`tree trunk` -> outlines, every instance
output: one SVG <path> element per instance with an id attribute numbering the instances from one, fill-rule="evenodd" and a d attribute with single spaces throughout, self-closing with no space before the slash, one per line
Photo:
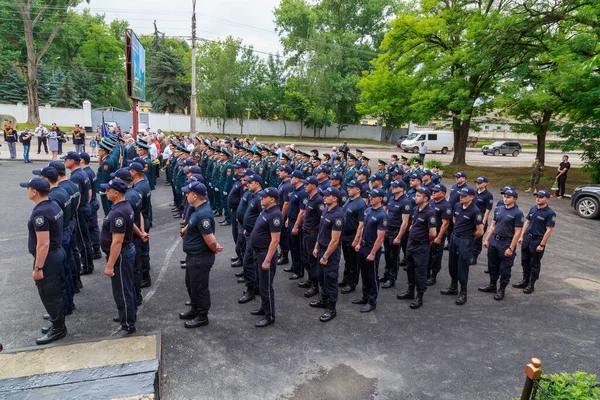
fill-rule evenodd
<path id="1" fill-rule="evenodd" d="M 282 121 L 284 125 L 284 137 L 288 136 L 287 135 L 287 126 L 284 118 Z"/>
<path id="2" fill-rule="evenodd" d="M 226 119 L 223 119 L 222 122 L 222 133 L 225 134 L 225 127 Z"/>
<path id="3" fill-rule="evenodd" d="M 244 136 L 243 135 L 243 116 L 242 119 L 240 121 L 240 127 L 241 127 L 240 131 L 240 135 Z"/>
<path id="4" fill-rule="evenodd" d="M 301 127 L 300 132 L 299 138 L 302 139 L 303 129 L 303 120 L 300 120 Z"/>
<path id="5" fill-rule="evenodd" d="M 548 130 L 548 125 L 551 117 L 554 111 L 549 110 L 545 110 L 543 115 L 542 122 L 537 135 L 536 152 L 536 156 L 540 158 L 541 165 L 545 165 L 545 146 L 546 138 Z"/>
<path id="6" fill-rule="evenodd" d="M 29 59 L 28 61 L 27 80 L 28 110 L 28 116 L 27 123 L 29 124 L 38 125 L 40 121 L 39 112 L 38 90 L 37 73 L 37 66 L 33 60 Z"/>
<path id="7" fill-rule="evenodd" d="M 471 117 L 469 116 L 468 118 L 462 121 L 462 122 L 455 117 L 453 117 L 454 145 L 454 152 L 453 159 L 451 164 L 456 165 L 462 165 L 466 164 L 466 153 L 467 141 L 470 128 Z M 471 115 L 470 111 L 468 115 Z"/>

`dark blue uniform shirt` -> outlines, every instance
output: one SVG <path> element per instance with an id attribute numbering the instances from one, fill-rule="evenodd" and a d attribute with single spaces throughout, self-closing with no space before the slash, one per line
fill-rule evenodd
<path id="1" fill-rule="evenodd" d="M 87 167 L 83 168 L 84 172 L 87 174 L 89 181 L 90 179 L 90 184 L 92 192 L 92 200 L 96 198 L 97 192 L 97 180 L 95 172 L 89 166 L 85 166 Z"/>
<path id="2" fill-rule="evenodd" d="M 28 229 L 29 233 L 28 242 L 28 249 L 29 253 L 35 255 L 37 242 L 36 232 L 49 232 L 49 238 L 50 242 L 48 252 L 52 253 L 57 251 L 61 248 L 63 229 L 63 213 L 60 207 L 55 201 L 48 199 L 37 204 L 34 208 L 28 222 Z"/>
<path id="3" fill-rule="evenodd" d="M 538 206 L 533 206 L 530 210 L 527 216 L 527 220 L 531 221 L 526 232 L 534 236 L 544 236 L 547 227 L 554 227 L 555 225 L 556 213 L 548 206 L 541 208 L 536 207 Z"/>
<path id="4" fill-rule="evenodd" d="M 349 198 L 347 192 L 341 187 L 339 187 L 338 190 L 340 193 L 339 203 L 340 207 L 344 207 L 343 206 Z"/>
<path id="5" fill-rule="evenodd" d="M 361 190 L 361 197 L 364 199 L 368 199 L 369 195 L 368 194 L 370 190 L 370 187 L 368 181 L 365 182 L 360 184 L 362 185 Z"/>
<path id="6" fill-rule="evenodd" d="M 283 224 L 283 218 L 279 207 L 276 205 L 268 209 L 263 210 L 258 217 L 255 225 L 250 237 L 250 244 L 254 250 L 267 250 L 271 242 L 271 233 L 281 232 Z"/>
<path id="7" fill-rule="evenodd" d="M 290 198 L 294 191 L 294 189 L 291 183 L 291 178 L 281 182 L 278 188 L 279 194 L 277 203 L 281 210 L 285 202 L 290 202 Z M 288 215 L 289 213 L 289 203 L 288 205 Z"/>
<path id="8" fill-rule="evenodd" d="M 133 185 L 133 188 L 141 194 L 142 198 L 142 204 L 141 211 L 144 218 L 148 220 L 149 226 L 145 226 L 146 232 L 152 225 L 152 213 L 151 194 L 151 190 L 148 180 L 144 179 Z"/>
<path id="9" fill-rule="evenodd" d="M 245 213 L 246 213 L 248 206 L 248 201 L 252 195 L 253 194 L 249 191 L 245 191 L 242 196 L 236 212 L 238 223 L 243 224 L 244 218 Z"/>
<path id="10" fill-rule="evenodd" d="M 337 204 L 333 209 L 329 210 L 330 209 L 325 208 L 321 217 L 318 236 L 317 243 L 322 246 L 327 247 L 330 241 L 331 241 L 332 231 L 342 231 L 343 227 L 343 222 L 344 212 Z"/>
<path id="11" fill-rule="evenodd" d="M 448 200 L 452 208 L 454 209 L 454 207 L 460 200 L 460 196 L 458 193 L 459 190 L 467 186 L 466 181 L 464 184 L 459 186 L 456 184 L 453 185 L 450 192 Z"/>
<path id="12" fill-rule="evenodd" d="M 131 188 L 126 191 L 125 197 L 128 202 L 132 208 L 134 215 L 134 224 L 138 226 L 138 229 L 141 225 L 141 220 L 140 215 L 142 207 L 142 194 L 135 189 Z"/>
<path id="13" fill-rule="evenodd" d="M 477 192 L 474 198 L 473 202 L 479 209 L 483 216 L 487 210 L 492 210 L 493 206 L 493 196 L 490 191 L 486 189 L 482 193 Z"/>
<path id="14" fill-rule="evenodd" d="M 331 186 L 330 183 L 331 182 L 327 179 L 326 179 L 322 182 L 318 183 L 318 192 L 322 195 L 324 190 Z"/>
<path id="15" fill-rule="evenodd" d="M 419 207 L 415 207 L 412 219 L 412 224 L 410 228 L 408 239 L 421 242 L 429 242 L 429 229 L 438 227 L 437 226 L 435 211 L 428 203 L 421 211 Z"/>
<path id="16" fill-rule="evenodd" d="M 343 205 L 344 217 L 343 221 L 344 223 L 342 235 L 342 238 L 346 240 L 353 240 L 356 234 L 359 225 L 359 221 L 362 221 L 364 216 L 364 212 L 366 208 L 366 205 L 363 199 L 360 196 L 354 199 L 348 199 L 344 206 Z"/>
<path id="17" fill-rule="evenodd" d="M 206 202 L 194 210 L 189 219 L 186 231 L 183 240 L 183 251 L 188 255 L 195 255 L 212 254 L 212 250 L 207 245 L 204 239 L 204 235 L 209 235 L 214 233 L 215 229 L 215 222 L 210 203 Z"/>
<path id="18" fill-rule="evenodd" d="M 69 194 L 71 201 L 71 218 L 74 219 L 77 212 L 79 206 L 80 194 L 79 190 L 76 184 L 75 184 L 69 180 L 64 180 L 60 182 L 59 181 L 58 186 L 63 189 Z"/>
<path id="19" fill-rule="evenodd" d="M 514 206 L 509 209 L 502 207 L 496 209 L 494 213 L 494 219 L 495 223 L 494 236 L 500 236 L 504 238 L 512 238 L 515 232 L 515 228 L 523 227 L 524 221 L 524 217 L 522 211 L 518 207 Z"/>
<path id="20" fill-rule="evenodd" d="M 320 218 L 322 214 L 324 208 L 323 199 L 318 190 L 312 197 L 308 197 L 301 205 L 301 209 L 305 210 L 305 213 L 302 225 L 303 229 L 318 230 L 320 223 Z"/>
<path id="21" fill-rule="evenodd" d="M 61 209 L 63 213 L 63 231 L 68 229 L 71 218 L 71 199 L 68 193 L 62 188 L 58 187 L 53 187 L 48 196 L 50 200 L 54 201 L 58 204 Z"/>
<path id="22" fill-rule="evenodd" d="M 443 220 L 451 221 L 453 217 L 453 212 L 449 202 L 445 198 L 440 201 L 436 203 L 434 199 L 429 200 L 429 204 L 435 212 L 436 222 L 436 228 L 438 233 L 442 225 Z"/>
<path id="23" fill-rule="evenodd" d="M 78 186 L 80 194 L 80 205 L 88 204 L 90 200 L 89 195 L 89 191 L 91 188 L 91 183 L 87 173 L 81 168 L 79 168 L 74 171 L 71 174 L 70 180 Z"/>
<path id="24" fill-rule="evenodd" d="M 369 207 L 365 210 L 363 219 L 364 225 L 362 236 L 362 240 L 363 240 L 371 245 L 376 241 L 377 237 L 377 231 L 387 229 L 387 216 L 382 206 L 376 209 Z"/>
<path id="25" fill-rule="evenodd" d="M 392 228 L 399 229 L 402 223 L 402 216 L 407 214 L 410 215 L 412 214 L 412 207 L 408 198 L 405 194 L 397 198 L 392 196 L 388 202 L 388 226 Z"/>
<path id="26" fill-rule="evenodd" d="M 288 209 L 287 217 L 290 219 L 297 219 L 298 215 L 303 204 L 308 195 L 305 190 L 304 186 L 299 186 L 301 187 L 295 189 L 290 196 L 290 203 Z"/>
<path id="27" fill-rule="evenodd" d="M 246 231 L 247 236 L 252 232 L 258 217 L 262 210 L 260 202 L 260 197 L 257 192 L 256 194 L 251 194 L 248 200 L 248 206 L 246 212 L 244 216 L 243 226 Z"/>
<path id="28" fill-rule="evenodd" d="M 455 220 L 453 234 L 461 236 L 473 236 L 476 230 L 476 226 L 483 224 L 482 216 L 478 208 L 472 202 L 465 210 L 463 206 L 460 202 L 454 206 L 454 216 Z"/>
<path id="29" fill-rule="evenodd" d="M 122 245 L 122 250 L 128 249 L 132 240 L 134 219 L 133 210 L 129 203 L 125 200 L 113 205 L 109 213 L 103 221 L 100 237 L 100 242 L 101 248 L 106 254 L 110 254 L 110 249 L 112 242 L 112 233 L 120 233 L 124 234 L 124 237 Z"/>
<path id="30" fill-rule="evenodd" d="M 241 201 L 242 195 L 243 195 L 244 187 L 240 179 L 235 178 L 232 188 L 230 190 L 228 197 L 228 205 L 230 209 L 237 209 Z"/>

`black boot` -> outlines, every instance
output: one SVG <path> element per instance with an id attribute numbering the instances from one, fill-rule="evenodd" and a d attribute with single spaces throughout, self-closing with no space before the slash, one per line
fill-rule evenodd
<path id="1" fill-rule="evenodd" d="M 428 285 L 426 286 L 431 286 L 436 284 L 436 280 L 437 272 L 432 272 L 430 277 L 428 279 L 426 284 Z"/>
<path id="2" fill-rule="evenodd" d="M 478 287 L 478 291 L 488 293 L 496 293 L 497 291 L 497 280 L 491 279 L 490 278 L 490 282 L 488 285 L 480 287 Z"/>
<path id="3" fill-rule="evenodd" d="M 36 344 L 41 345 L 47 344 L 53 342 L 66 336 L 67 332 L 66 326 L 64 322 L 58 323 L 54 323 L 48 332 L 43 336 L 37 339 L 36 340 Z"/>
<path id="4" fill-rule="evenodd" d="M 317 285 L 312 285 L 309 290 L 304 293 L 304 296 L 308 298 L 316 295 L 319 294 L 319 289 Z"/>
<path id="5" fill-rule="evenodd" d="M 99 248 L 95 248 L 97 249 L 93 249 L 93 258 L 94 260 L 102 258 L 102 254 Z"/>
<path id="6" fill-rule="evenodd" d="M 235 268 L 237 267 L 241 267 L 243 265 L 242 261 L 238 259 L 238 260 L 231 263 L 231 267 Z"/>
<path id="7" fill-rule="evenodd" d="M 415 297 L 415 286 L 411 285 L 409 285 L 407 290 L 404 292 L 397 295 L 396 297 L 401 300 L 408 299 L 414 299 Z"/>
<path id="8" fill-rule="evenodd" d="M 532 278 L 529 280 L 529 284 L 524 288 L 523 293 L 528 294 L 529 294 L 533 293 L 535 289 L 534 286 L 536 280 Z"/>
<path id="9" fill-rule="evenodd" d="M 256 295 L 255 294 L 255 289 L 252 287 L 248 287 L 244 292 L 242 296 L 238 300 L 239 303 L 242 304 L 246 303 L 254 299 Z"/>
<path id="10" fill-rule="evenodd" d="M 327 311 L 320 317 L 320 321 L 323 322 L 327 322 L 335 318 L 336 316 L 336 304 L 335 302 L 331 302 L 327 304 Z"/>
<path id="11" fill-rule="evenodd" d="M 198 310 L 192 307 L 191 309 L 185 312 L 179 313 L 179 318 L 185 320 L 190 320 L 194 318 L 198 315 Z"/>
<path id="12" fill-rule="evenodd" d="M 465 285 L 461 284 L 461 288 L 460 293 L 455 303 L 458 305 L 462 305 L 466 304 L 467 300 L 467 287 L 465 283 Z"/>
<path id="13" fill-rule="evenodd" d="M 439 292 L 443 295 L 454 295 L 458 294 L 458 283 L 456 280 L 452 280 L 451 283 L 451 284 L 448 288 L 444 289 L 443 289 Z"/>
<path id="14" fill-rule="evenodd" d="M 521 289 L 525 289 L 528 286 L 529 282 L 529 276 L 525 275 L 523 275 L 523 279 L 519 282 L 515 284 L 512 285 L 512 287 Z"/>
<path id="15" fill-rule="evenodd" d="M 423 304 L 423 293 L 421 292 L 422 293 L 417 293 L 417 295 L 416 299 L 412 302 L 411 302 L 409 307 L 412 309 L 416 309 L 422 306 Z"/>
<path id="16" fill-rule="evenodd" d="M 323 300 L 322 296 L 319 296 L 317 300 L 310 301 L 309 305 L 310 307 L 319 308 L 327 308 L 327 303 Z"/>
<path id="17" fill-rule="evenodd" d="M 501 285 L 497 292 L 494 296 L 494 300 L 500 301 L 504 299 L 505 293 L 506 284 L 502 284 Z"/>
<path id="18" fill-rule="evenodd" d="M 289 258 L 286 256 L 282 257 L 280 257 L 277 262 L 277 265 L 285 265 L 289 263 Z"/>
<path id="19" fill-rule="evenodd" d="M 475 265 L 477 264 L 477 260 L 478 256 L 476 255 L 472 255 L 470 262 L 470 265 Z"/>
<path id="20" fill-rule="evenodd" d="M 209 324 L 209 321 L 206 315 L 198 315 L 192 319 L 185 322 L 184 324 L 185 328 L 195 328 L 207 325 Z"/>

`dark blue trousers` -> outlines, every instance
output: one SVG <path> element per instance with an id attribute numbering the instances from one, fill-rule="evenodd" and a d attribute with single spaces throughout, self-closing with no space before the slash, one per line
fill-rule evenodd
<path id="1" fill-rule="evenodd" d="M 236 244 L 235 245 L 235 251 L 237 256 L 239 260 L 243 262 L 244 255 L 246 250 L 246 238 L 244 234 L 243 233 L 243 229 L 238 228 Z"/>
<path id="2" fill-rule="evenodd" d="M 359 279 L 359 271 L 357 261 L 357 254 L 356 250 L 352 246 L 353 238 L 342 238 L 342 243 L 341 245 L 345 263 L 343 277 L 342 282 L 351 287 L 354 288 L 358 285 Z"/>
<path id="3" fill-rule="evenodd" d="M 417 292 L 422 293 L 426 292 L 427 286 L 426 284 L 427 280 L 427 269 L 429 264 L 430 250 L 430 243 L 419 244 L 410 240 L 408 242 L 406 264 L 407 262 L 407 277 L 409 286 L 416 286 Z"/>
<path id="4" fill-rule="evenodd" d="M 449 272 L 453 282 L 459 281 L 461 285 L 466 289 L 469 274 L 470 260 L 473 253 L 474 243 L 475 241 L 473 237 L 459 237 L 455 235 L 452 235 L 449 246 Z"/>
<path id="5" fill-rule="evenodd" d="M 317 270 L 317 266 L 318 262 L 317 258 L 312 255 L 313 251 L 317 242 L 318 232 L 310 232 L 304 231 L 302 240 L 303 242 L 303 249 L 302 253 L 306 260 L 307 271 L 309 279 L 313 285 L 317 285 L 318 279 Z"/>
<path id="6" fill-rule="evenodd" d="M 379 291 L 378 268 L 381 255 L 381 248 L 376 252 L 374 261 L 368 261 L 367 257 L 372 250 L 372 246 L 362 246 L 362 244 L 357 258 L 359 270 L 360 268 L 363 284 L 363 299 L 367 300 L 368 303 L 372 305 L 376 305 Z"/>
<path id="7" fill-rule="evenodd" d="M 41 300 L 47 312 L 50 316 L 49 321 L 54 325 L 63 325 L 65 316 L 64 313 L 64 301 L 62 293 L 62 283 L 65 279 L 64 272 L 64 260 L 65 254 L 62 246 L 57 252 L 47 255 L 43 268 L 43 272 L 44 278 L 35 282 Z M 35 259 L 34 264 L 35 267 Z"/>
<path id="8" fill-rule="evenodd" d="M 142 240 L 134 236 L 132 242 L 135 248 L 136 252 L 134 260 L 134 280 L 136 296 L 136 299 L 142 297 L 141 290 L 142 274 L 141 251 Z"/>
<path id="9" fill-rule="evenodd" d="M 186 285 L 191 302 L 192 308 L 198 311 L 199 316 L 203 319 L 207 316 L 211 306 L 210 292 L 209 287 L 209 275 L 215 260 L 215 253 L 207 253 L 200 255 L 186 255 Z"/>
<path id="10" fill-rule="evenodd" d="M 98 211 L 101 205 L 95 197 L 90 203 L 90 210 L 91 212 L 89 222 L 89 230 L 90 240 L 92 247 L 93 251 L 100 251 L 100 232 L 98 222 Z"/>
<path id="11" fill-rule="evenodd" d="M 441 270 L 441 265 L 442 259 L 445 240 L 444 236 L 440 245 L 432 244 L 430 246 L 430 256 L 428 270 L 428 276 L 431 276 L 433 273 L 437 275 Z"/>
<path id="12" fill-rule="evenodd" d="M 541 268 L 541 262 L 544 252 L 537 252 L 536 250 L 542 239 L 543 238 L 534 238 L 525 233 L 521 250 L 522 252 L 521 261 L 524 277 L 537 280 L 539 276 Z"/>
<path id="13" fill-rule="evenodd" d="M 393 241 L 399 232 L 399 227 L 394 229 L 388 229 L 385 234 L 384 239 L 384 252 L 385 266 L 384 273 L 383 277 L 395 282 L 398 276 L 399 262 L 399 257 L 400 253 L 401 245 L 397 245 L 393 244 Z M 405 232 L 405 236 L 409 235 Z M 406 251 L 405 253 L 405 259 L 406 257 Z"/>
<path id="14" fill-rule="evenodd" d="M 64 313 L 67 314 L 73 311 L 74 305 L 74 286 L 72 272 L 73 261 L 71 245 L 72 235 L 70 229 L 63 230 L 63 237 L 62 246 L 65 254 L 64 261 L 64 278 L 62 282 L 62 290 L 64 305 Z"/>
<path id="15" fill-rule="evenodd" d="M 132 244 L 127 248 L 123 248 L 114 266 L 114 275 L 111 279 L 111 283 L 113 295 L 118 310 L 122 328 L 129 330 L 135 329 L 136 316 L 137 310 L 134 278 L 135 248 Z"/>
<path id="16" fill-rule="evenodd" d="M 245 282 L 245 284 L 248 290 L 253 289 L 254 290 L 258 285 L 258 280 L 255 262 L 254 261 L 254 252 L 250 243 L 250 234 L 245 234 L 245 241 L 246 245 L 243 260 L 243 267 Z"/>
<path id="17" fill-rule="evenodd" d="M 271 260 L 269 270 L 263 270 L 262 265 L 267 255 L 267 250 L 261 250 L 259 251 L 253 251 L 253 258 L 255 267 L 258 271 L 258 280 L 261 299 L 261 307 L 265 314 L 265 319 L 275 321 L 275 301 L 273 285 L 273 280 L 276 270 L 278 255 L 276 251 Z"/>
<path id="18" fill-rule="evenodd" d="M 146 241 L 141 243 L 141 253 L 140 258 L 141 256 L 142 280 L 146 280 L 150 279 L 150 241 Z M 144 217 L 144 229 L 146 233 L 149 233 L 151 228 L 148 218 Z"/>
<path id="19" fill-rule="evenodd" d="M 94 268 L 93 261 L 93 251 L 90 239 L 89 223 L 91 216 L 91 209 L 88 203 L 79 207 L 76 218 L 76 228 L 75 235 L 77 244 L 77 248 L 81 255 L 81 261 L 83 270 L 87 272 L 92 272 Z"/>
<path id="20" fill-rule="evenodd" d="M 305 269 L 302 252 L 302 228 L 299 229 L 298 235 L 293 235 L 292 232 L 293 227 L 296 221 L 295 219 L 288 219 L 288 230 L 292 262 L 292 268 L 295 274 L 303 277 Z"/>
<path id="21" fill-rule="evenodd" d="M 78 227 L 75 217 L 70 225 L 70 230 L 71 234 L 70 238 L 72 260 L 70 265 L 71 267 L 71 273 L 74 280 L 78 279 L 80 277 L 81 267 L 81 259 L 78 247 L 77 246 L 77 241 L 76 236 L 78 231 Z"/>
<path id="22" fill-rule="evenodd" d="M 329 256 L 327 265 L 323 265 L 318 261 L 318 277 L 319 285 L 321 288 L 323 301 L 329 303 L 336 303 L 338 299 L 338 281 L 341 253 L 340 245 L 339 244 L 335 251 Z M 319 253 L 318 260 L 323 256 L 328 247 L 319 245 Z"/>
<path id="23" fill-rule="evenodd" d="M 490 242 L 490 246 L 488 249 L 488 267 L 491 280 L 498 280 L 500 277 L 500 284 L 505 287 L 510 282 L 512 266 L 513 266 L 516 254 L 514 251 L 511 257 L 504 256 L 504 252 L 509 248 L 511 241 L 497 241 L 493 238 Z"/>

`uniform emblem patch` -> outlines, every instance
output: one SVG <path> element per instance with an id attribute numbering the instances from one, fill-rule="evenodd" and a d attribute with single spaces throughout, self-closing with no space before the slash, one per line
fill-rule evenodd
<path id="1" fill-rule="evenodd" d="M 322 211 L 323 211 L 324 207 L 324 205 L 322 204 L 319 205 L 319 210 Z"/>
<path id="2" fill-rule="evenodd" d="M 105 164 L 103 169 L 106 170 L 110 169 L 108 168 L 110 167 L 106 164 Z"/>
<path id="3" fill-rule="evenodd" d="M 384 219 L 383 222 L 383 226 L 386 227 L 387 225 L 387 219 Z"/>
<path id="4" fill-rule="evenodd" d="M 118 227 L 122 227 L 123 225 L 123 218 L 119 218 L 121 217 L 115 219 L 115 226 Z"/>
<path id="5" fill-rule="evenodd" d="M 342 220 L 339 218 L 335 220 L 335 224 L 337 227 L 341 227 L 342 225 Z"/>
<path id="6" fill-rule="evenodd" d="M 477 215 L 477 221 L 481 221 L 482 220 L 482 216 L 480 215 L 481 214 Z"/>
<path id="7" fill-rule="evenodd" d="M 38 227 L 43 225 L 44 223 L 44 217 L 40 216 L 35 218 L 35 225 L 38 226 Z"/>
<path id="8" fill-rule="evenodd" d="M 273 221 L 273 225 L 276 227 L 280 226 L 280 224 L 281 222 L 279 218 L 275 218 Z"/>
<path id="9" fill-rule="evenodd" d="M 436 221 L 435 217 L 430 217 L 430 223 L 435 224 L 436 222 Z"/>
<path id="10" fill-rule="evenodd" d="M 208 229 L 210 226 L 210 221 L 208 219 L 204 219 L 202 222 L 202 224 L 203 228 Z"/>
<path id="11" fill-rule="evenodd" d="M 308 200 L 306 197 L 303 201 L 303 203 L 305 206 L 308 202 Z"/>
<path id="12" fill-rule="evenodd" d="M 452 211 L 449 207 L 446 211 L 447 216 L 448 215 L 451 215 L 452 213 Z"/>

